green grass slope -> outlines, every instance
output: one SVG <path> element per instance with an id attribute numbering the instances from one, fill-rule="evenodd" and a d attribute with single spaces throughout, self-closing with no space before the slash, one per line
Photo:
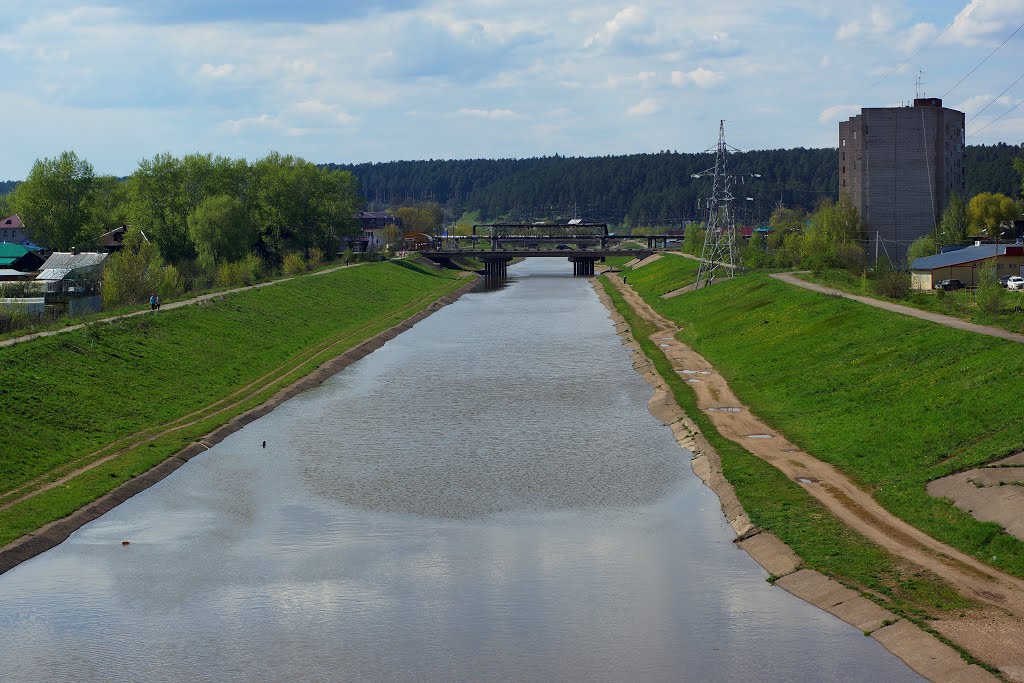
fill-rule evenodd
<path id="1" fill-rule="evenodd" d="M 426 307 L 432 301 L 463 284 L 446 272 L 382 263 L 300 278 L 262 289 L 233 294 L 212 302 L 109 323 L 93 324 L 84 329 L 0 349 L 0 504 L 7 493 L 31 481 L 45 480 L 63 467 L 86 463 L 114 441 L 167 424 L 197 410 L 196 424 L 152 443 L 44 495 L 30 505 L 21 504 L 0 512 L 0 545 L 46 521 L 64 515 L 113 488 L 121 480 L 145 470 L 192 439 L 211 430 L 321 363 Z M 202 411 L 273 370 L 272 384 L 220 415 Z"/>
<path id="2" fill-rule="evenodd" d="M 793 287 L 761 275 L 749 275 L 668 300 L 658 298 L 664 273 L 647 280 L 638 275 L 666 259 L 628 275 L 630 283 L 660 312 L 683 326 L 682 338 L 716 365 L 741 399 L 770 424 L 812 454 L 841 468 L 892 512 L 930 534 L 1016 575 L 1024 576 L 1024 544 L 994 524 L 977 521 L 948 502 L 930 497 L 924 488 L 930 480 L 985 463 L 1024 448 L 1024 404 L 1016 400 L 1018 379 L 1024 371 L 1024 347 L 1018 344 L 945 327 Z M 689 275 L 681 269 L 680 282 Z"/>

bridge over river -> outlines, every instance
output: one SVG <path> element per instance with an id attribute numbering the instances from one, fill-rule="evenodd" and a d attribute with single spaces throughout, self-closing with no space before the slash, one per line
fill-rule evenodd
<path id="1" fill-rule="evenodd" d="M 667 249 L 670 240 L 680 240 L 681 235 L 610 235 L 607 223 L 540 224 L 526 223 L 475 224 L 470 235 L 439 235 L 434 238 L 435 249 L 423 251 L 423 256 L 440 263 L 451 263 L 452 259 L 469 256 L 484 261 L 486 278 L 505 279 L 508 265 L 515 258 L 536 257 L 564 258 L 573 263 L 575 276 L 589 277 L 595 275 L 595 263 L 611 256 L 629 256 L 635 258 L 645 258 L 658 251 Z M 646 242 L 646 248 L 631 245 Z"/>

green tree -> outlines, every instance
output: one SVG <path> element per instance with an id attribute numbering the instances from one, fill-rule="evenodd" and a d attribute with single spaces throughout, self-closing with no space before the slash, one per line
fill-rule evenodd
<path id="1" fill-rule="evenodd" d="M 1024 198 L 1024 157 L 1021 157 L 1014 159 L 1013 164 L 1014 168 L 1021 177 L 1021 184 L 1020 193 L 1022 198 Z"/>
<path id="2" fill-rule="evenodd" d="M 94 179 L 92 197 L 90 203 L 90 216 L 86 231 L 91 235 L 97 237 L 129 222 L 129 206 L 130 195 L 127 183 L 120 181 L 116 176 L 99 176 Z"/>
<path id="3" fill-rule="evenodd" d="M 1020 207 L 1014 200 L 1000 193 L 983 192 L 976 195 L 970 200 L 967 209 L 970 227 L 977 234 L 993 238 L 1001 237 L 1001 232 L 999 228 L 1001 223 L 1020 217 Z"/>
<path id="4" fill-rule="evenodd" d="M 842 265 L 839 256 L 839 247 L 843 245 L 860 242 L 863 238 L 863 226 L 858 211 L 846 193 L 842 193 L 838 202 L 824 200 L 810 217 L 802 247 L 802 257 L 809 265 L 813 263 L 816 268 Z"/>
<path id="5" fill-rule="evenodd" d="M 938 242 L 942 245 L 954 245 L 963 243 L 967 238 L 969 223 L 967 212 L 967 206 L 959 194 L 952 192 L 938 228 Z"/>
<path id="6" fill-rule="evenodd" d="M 129 212 L 131 224 L 156 243 L 161 254 L 174 264 L 194 257 L 195 251 L 188 234 L 187 217 L 191 210 L 184 196 L 184 170 L 181 160 L 167 153 L 160 153 L 149 159 L 143 159 L 130 180 L 130 207 Z"/>
<path id="7" fill-rule="evenodd" d="M 102 278 L 103 305 L 109 307 L 144 301 L 153 294 L 158 294 L 163 298 L 169 298 L 180 294 L 183 290 L 182 278 L 173 266 L 165 265 L 156 244 L 148 240 L 139 228 L 133 227 L 127 231 L 124 241 L 124 249 L 110 256 L 105 263 Z"/>
<path id="8" fill-rule="evenodd" d="M 938 253 L 938 245 L 935 239 L 932 235 L 925 235 L 916 239 L 909 247 L 907 253 L 907 260 L 908 266 L 913 264 L 916 259 Z"/>
<path id="9" fill-rule="evenodd" d="M 190 237 L 201 257 L 212 263 L 227 261 L 234 262 L 251 252 L 257 236 L 257 230 L 248 213 L 240 200 L 230 195 L 223 194 L 206 199 L 189 215 L 187 220 Z"/>
<path id="10" fill-rule="evenodd" d="M 72 151 L 66 151 L 56 158 L 44 158 L 35 162 L 27 178 L 14 191 L 11 202 L 15 211 L 19 213 L 34 241 L 58 251 L 66 251 L 72 248 L 90 246 L 92 241 L 87 230 L 90 219 L 90 203 L 95 180 L 95 175 L 92 165 Z"/>
<path id="11" fill-rule="evenodd" d="M 783 206 L 779 206 L 774 209 L 768 223 L 777 233 L 783 233 L 793 231 L 799 231 L 803 229 L 807 218 L 807 214 L 805 210 L 799 207 L 793 208 L 788 208 Z"/>

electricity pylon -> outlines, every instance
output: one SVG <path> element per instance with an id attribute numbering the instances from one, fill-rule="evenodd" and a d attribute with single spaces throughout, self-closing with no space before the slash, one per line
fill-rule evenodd
<path id="1" fill-rule="evenodd" d="M 760 174 L 753 173 L 739 174 L 727 174 L 726 164 L 728 154 L 738 150 L 728 145 L 725 140 L 724 119 L 720 123 L 719 140 L 716 148 L 712 148 L 706 151 L 716 153 L 715 167 L 691 175 L 692 179 L 713 176 L 713 187 L 711 196 L 707 200 L 707 219 L 705 225 L 705 233 L 696 285 L 697 289 L 714 283 L 716 277 L 732 278 L 737 266 L 736 228 L 731 203 L 735 199 L 730 190 L 730 182 L 733 177 L 750 177 L 759 178 Z"/>

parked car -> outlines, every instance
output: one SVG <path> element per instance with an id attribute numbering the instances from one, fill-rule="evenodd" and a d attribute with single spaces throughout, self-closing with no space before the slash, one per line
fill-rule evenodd
<path id="1" fill-rule="evenodd" d="M 1005 275 L 998 277 L 998 281 L 1001 287 L 1006 288 L 1008 287 L 1008 280 L 1013 276 Z"/>
<path id="2" fill-rule="evenodd" d="M 936 283 L 933 288 L 937 290 L 951 291 L 965 288 L 965 284 L 961 281 L 957 279 L 945 279 L 947 280 L 942 280 Z"/>
<path id="3" fill-rule="evenodd" d="M 1007 281 L 1007 287 L 1009 290 L 1020 291 L 1024 290 L 1024 277 L 1018 276 L 1011 276 Z"/>

